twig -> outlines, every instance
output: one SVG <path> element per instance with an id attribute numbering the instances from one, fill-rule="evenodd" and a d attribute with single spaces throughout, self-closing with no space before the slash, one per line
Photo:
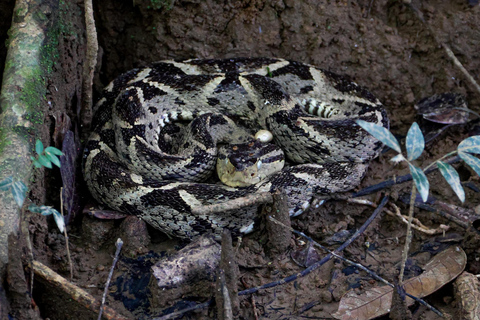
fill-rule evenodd
<path id="1" fill-rule="evenodd" d="M 449 220 L 466 229 L 470 228 L 472 224 L 474 216 L 472 214 L 472 220 L 468 221 L 465 221 L 459 218 L 464 218 L 462 217 L 455 216 L 455 212 L 450 212 L 442 210 L 440 210 L 434 207 L 422 202 L 416 201 L 415 206 L 421 209 L 436 213 L 445 218 Z M 408 204 L 408 202 L 401 200 L 404 202 Z"/>
<path id="2" fill-rule="evenodd" d="M 429 228 L 422 224 L 421 221 L 416 218 L 413 218 L 411 227 L 416 230 L 422 232 L 426 234 L 431 235 L 442 233 L 444 233 L 449 230 L 450 227 L 445 225 L 441 224 L 438 228 L 434 229 Z M 390 210 L 385 210 L 386 213 L 392 216 L 395 216 L 401 219 L 404 223 L 408 224 L 408 217 L 403 216 L 400 211 L 400 210 L 396 205 L 392 203 L 391 206 L 393 206 L 395 210 L 395 212 L 391 212 Z"/>
<path id="3" fill-rule="evenodd" d="M 151 319 L 152 320 L 167 320 L 176 319 L 176 318 L 184 315 L 185 313 L 193 311 L 202 309 L 207 307 L 213 302 L 213 298 L 207 301 L 207 302 L 196 305 L 192 307 L 186 308 L 182 310 L 178 311 L 165 315 L 164 316 Z"/>
<path id="4" fill-rule="evenodd" d="M 233 315 L 239 313 L 239 308 L 238 289 L 237 285 L 239 276 L 239 268 L 236 260 L 235 253 L 233 249 L 231 232 L 226 229 L 222 233 L 221 254 L 219 269 L 220 269 L 216 285 L 216 301 L 219 320 L 227 319 L 231 319 Z M 225 296 L 226 293 L 228 296 L 228 300 Z"/>
<path id="5" fill-rule="evenodd" d="M 393 288 L 396 287 L 392 284 L 372 271 L 362 265 L 344 257 L 338 254 L 334 251 L 332 251 L 317 242 L 302 232 L 294 229 L 270 217 L 271 220 L 289 229 L 290 231 L 303 237 L 308 241 L 337 258 L 366 272 L 370 275 L 375 279 L 382 282 L 387 285 Z M 432 306 L 422 299 L 407 293 L 406 295 L 425 306 L 440 316 L 443 316 L 441 312 Z M 385 210 L 386 212 L 389 210 Z"/>
<path id="6" fill-rule="evenodd" d="M 327 262 L 332 258 L 334 253 L 339 253 L 359 237 L 382 210 L 388 200 L 388 196 L 385 196 L 382 201 L 369 218 L 348 240 L 333 252 L 329 254 L 322 259 L 298 274 L 292 275 L 281 280 L 269 283 L 256 287 L 244 290 L 238 293 L 238 295 L 245 295 L 254 293 L 260 290 L 270 288 L 287 283 L 291 282 L 299 278 L 307 275 Z M 188 312 L 207 307 L 214 301 L 211 299 L 204 303 L 160 317 L 151 320 L 167 320 L 174 319 Z"/>
<path id="7" fill-rule="evenodd" d="M 254 293 L 260 290 L 270 288 L 287 283 L 291 282 L 299 278 L 307 275 L 321 266 L 327 262 L 333 257 L 336 252 L 337 254 L 343 250 L 360 236 L 370 224 L 378 215 L 382 210 L 388 200 L 388 196 L 385 196 L 379 205 L 374 211 L 370 217 L 365 222 L 349 239 L 333 252 L 328 254 L 322 259 L 299 273 L 288 277 L 281 280 L 265 284 L 264 285 L 248 289 L 239 292 L 239 295 L 245 295 L 249 294 Z"/>
<path id="8" fill-rule="evenodd" d="M 64 233 L 66 244 L 67 256 L 69 264 L 70 274 L 70 279 L 73 280 L 73 266 L 69 249 L 69 241 L 66 225 L 64 229 Z M 61 214 L 62 218 L 64 216 L 63 211 L 63 187 L 61 187 L 60 190 L 60 199 L 61 204 L 60 206 Z"/>
<path id="9" fill-rule="evenodd" d="M 253 308 L 253 312 L 255 317 L 255 320 L 259 320 L 258 317 L 257 310 L 256 306 L 255 295 L 252 294 L 251 299 Z"/>
<path id="10" fill-rule="evenodd" d="M 385 189 L 394 185 L 400 184 L 412 180 L 411 174 L 407 174 L 390 180 L 384 181 L 375 185 L 367 187 L 351 195 L 354 198 L 366 195 Z M 455 156 L 443 161 L 449 164 L 452 164 L 460 161 L 460 158 L 457 156 Z M 424 171 L 425 174 L 428 174 L 438 169 L 435 165 L 434 167 L 431 167 Z"/>
<path id="11" fill-rule="evenodd" d="M 452 51 L 444 42 L 440 40 L 436 33 L 426 21 L 423 17 L 423 13 L 417 8 L 412 4 L 408 4 L 417 17 L 429 31 L 437 43 L 441 45 L 444 49 L 447 55 L 453 62 L 456 67 L 458 67 L 461 72 L 477 91 L 480 95 L 480 87 L 478 84 L 470 74 L 464 67 L 462 64 L 456 57 Z"/>
<path id="12" fill-rule="evenodd" d="M 85 13 L 86 35 L 87 40 L 86 49 L 87 47 L 86 58 L 86 63 L 83 70 L 82 91 L 83 91 L 82 98 L 82 126 L 85 128 L 89 128 L 92 120 L 92 90 L 93 76 L 97 60 L 98 48 L 97 31 L 96 33 L 95 22 L 93 12 L 92 0 L 84 0 Z"/>
<path id="13" fill-rule="evenodd" d="M 211 205 L 203 206 L 196 207 L 192 209 L 192 213 L 196 215 L 205 215 L 232 210 L 240 209 L 248 206 L 272 202 L 272 195 L 268 192 L 262 192 L 260 193 L 255 193 L 247 195 L 247 196 L 234 199 L 221 203 Z"/>
<path id="14" fill-rule="evenodd" d="M 116 242 L 116 250 L 114 259 L 109 274 L 105 287 L 103 295 L 99 313 L 98 318 L 98 320 L 101 320 L 102 315 L 107 294 L 108 294 L 108 290 L 111 279 L 112 278 L 114 269 L 119 257 L 120 252 L 123 245 L 123 242 L 119 237 Z"/>
<path id="15" fill-rule="evenodd" d="M 223 269 L 219 269 L 217 275 L 216 298 L 217 308 L 217 312 L 219 319 L 224 320 L 233 320 L 233 316 L 232 305 L 230 298 L 230 294 L 225 280 L 225 274 Z"/>
<path id="16" fill-rule="evenodd" d="M 289 250 L 291 239 L 291 232 L 284 228 L 272 223 L 270 219 L 266 219 L 266 228 L 268 236 L 267 251 L 271 257 L 278 257 Z M 272 217 L 280 221 L 284 224 L 290 225 L 290 218 L 288 210 L 287 197 L 285 193 L 278 190 L 273 195 L 273 204 L 264 206 L 263 212 L 269 217 Z"/>
<path id="17" fill-rule="evenodd" d="M 405 267 L 406 259 L 407 261 L 409 249 L 412 237 L 412 233 L 411 228 L 414 210 L 414 205 L 416 194 L 416 186 L 413 182 L 412 184 L 411 195 L 410 201 L 408 221 L 407 227 L 406 238 L 403 252 L 402 253 L 402 259 L 400 272 L 399 277 L 399 285 L 403 287 L 403 279 Z"/>
<path id="18" fill-rule="evenodd" d="M 40 262 L 34 260 L 32 263 L 32 267 L 35 274 L 46 281 L 50 284 L 60 288 L 69 295 L 71 299 L 80 303 L 88 309 L 95 312 L 97 311 L 101 304 L 101 303 L 88 293 L 84 290 L 71 283 L 61 276 L 56 273 L 51 269 Z M 122 315 L 118 314 L 115 310 L 105 305 L 103 316 L 107 319 L 129 320 Z"/>

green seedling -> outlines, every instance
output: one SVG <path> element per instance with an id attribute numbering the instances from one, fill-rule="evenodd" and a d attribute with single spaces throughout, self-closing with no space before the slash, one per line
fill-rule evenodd
<path id="1" fill-rule="evenodd" d="M 396 162 L 406 161 L 409 167 L 415 185 L 423 201 L 427 201 L 429 192 L 429 183 L 424 171 L 435 165 L 437 166 L 440 172 L 456 194 L 462 203 L 465 201 L 465 193 L 460 181 L 458 173 L 454 167 L 449 164 L 441 161 L 456 154 L 480 176 L 480 159 L 474 156 L 474 154 L 480 154 L 480 136 L 472 136 L 460 142 L 456 150 L 448 153 L 439 159 L 422 169 L 413 164 L 412 161 L 416 160 L 423 152 L 425 144 L 423 135 L 417 123 L 413 123 L 407 134 L 405 147 L 406 147 L 407 158 L 403 155 L 398 141 L 388 129 L 378 125 L 361 120 L 357 120 L 356 123 L 365 130 L 377 139 L 398 153 L 391 161 Z"/>

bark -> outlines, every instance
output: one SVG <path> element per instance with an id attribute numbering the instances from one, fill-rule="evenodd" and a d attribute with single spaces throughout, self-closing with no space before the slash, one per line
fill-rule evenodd
<path id="1" fill-rule="evenodd" d="M 47 102 L 45 98 L 46 94 L 47 72 L 45 66 L 51 66 L 52 51 L 57 47 L 44 48 L 48 41 L 47 35 L 52 25 L 56 22 L 58 1 L 26 0 L 17 0 L 14 10 L 11 27 L 9 31 L 8 48 L 2 86 L 0 93 L 0 182 L 9 177 L 22 182 L 29 188 L 32 172 L 32 164 L 30 158 L 35 140 L 43 124 Z M 20 227 L 20 214 L 21 210 L 15 201 L 10 190 L 0 190 L 0 284 L 4 282 L 6 267 L 9 260 L 8 249 L 8 238 L 10 234 L 14 236 L 18 235 Z"/>

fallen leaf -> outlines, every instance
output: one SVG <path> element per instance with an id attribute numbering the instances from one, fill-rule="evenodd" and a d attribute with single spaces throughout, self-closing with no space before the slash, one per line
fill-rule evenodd
<path id="1" fill-rule="evenodd" d="M 463 272 L 456 280 L 454 284 L 455 290 L 455 298 L 457 301 L 457 305 L 459 309 L 459 319 L 470 320 L 480 320 L 480 282 L 476 276 L 467 272 Z"/>
<path id="2" fill-rule="evenodd" d="M 438 254 L 425 265 L 423 273 L 416 277 L 410 278 L 404 282 L 405 291 L 409 294 L 419 298 L 424 297 L 434 292 L 455 278 L 464 270 L 466 263 L 466 253 L 459 247 L 453 246 Z M 374 288 L 367 290 L 360 295 L 352 290 L 346 293 L 341 299 L 338 311 L 332 315 L 335 319 L 352 320 L 367 320 L 387 314 L 391 308 L 393 288 L 388 286 Z M 408 297 L 406 300 L 407 305 L 412 305 L 414 300 Z"/>
<path id="3" fill-rule="evenodd" d="M 468 121 L 469 115 L 467 104 L 464 95 L 453 93 L 444 93 L 431 96 L 421 100 L 414 106 L 418 114 L 422 115 L 424 119 L 434 122 L 444 124 L 463 124 Z"/>

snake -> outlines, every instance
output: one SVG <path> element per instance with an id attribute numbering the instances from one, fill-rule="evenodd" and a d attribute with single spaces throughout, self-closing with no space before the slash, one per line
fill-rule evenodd
<path id="1" fill-rule="evenodd" d="M 242 208 L 226 209 L 220 212 L 198 213 L 194 209 L 245 197 L 256 193 L 282 191 L 286 195 L 289 214 L 295 216 L 307 211 L 316 195 L 328 195 L 351 190 L 359 185 L 372 159 L 378 156 L 383 145 L 354 122 L 359 119 L 389 128 L 389 120 L 383 104 L 368 90 L 345 77 L 309 64 L 278 58 L 233 58 L 229 59 L 200 59 L 159 61 L 142 68 L 137 68 L 120 75 L 106 86 L 93 110 L 92 131 L 85 145 L 83 160 L 84 179 L 91 194 L 99 203 L 114 210 L 139 217 L 152 226 L 171 236 L 190 239 L 209 231 L 218 237 L 226 227 L 236 236 L 252 232 L 259 217 L 259 204 L 247 204 Z M 257 139 L 260 132 L 270 134 L 272 141 Z M 215 167 L 223 167 L 223 172 L 216 173 Z M 242 183 L 242 177 L 253 179 Z M 268 167 L 267 173 L 261 170 Z"/>

